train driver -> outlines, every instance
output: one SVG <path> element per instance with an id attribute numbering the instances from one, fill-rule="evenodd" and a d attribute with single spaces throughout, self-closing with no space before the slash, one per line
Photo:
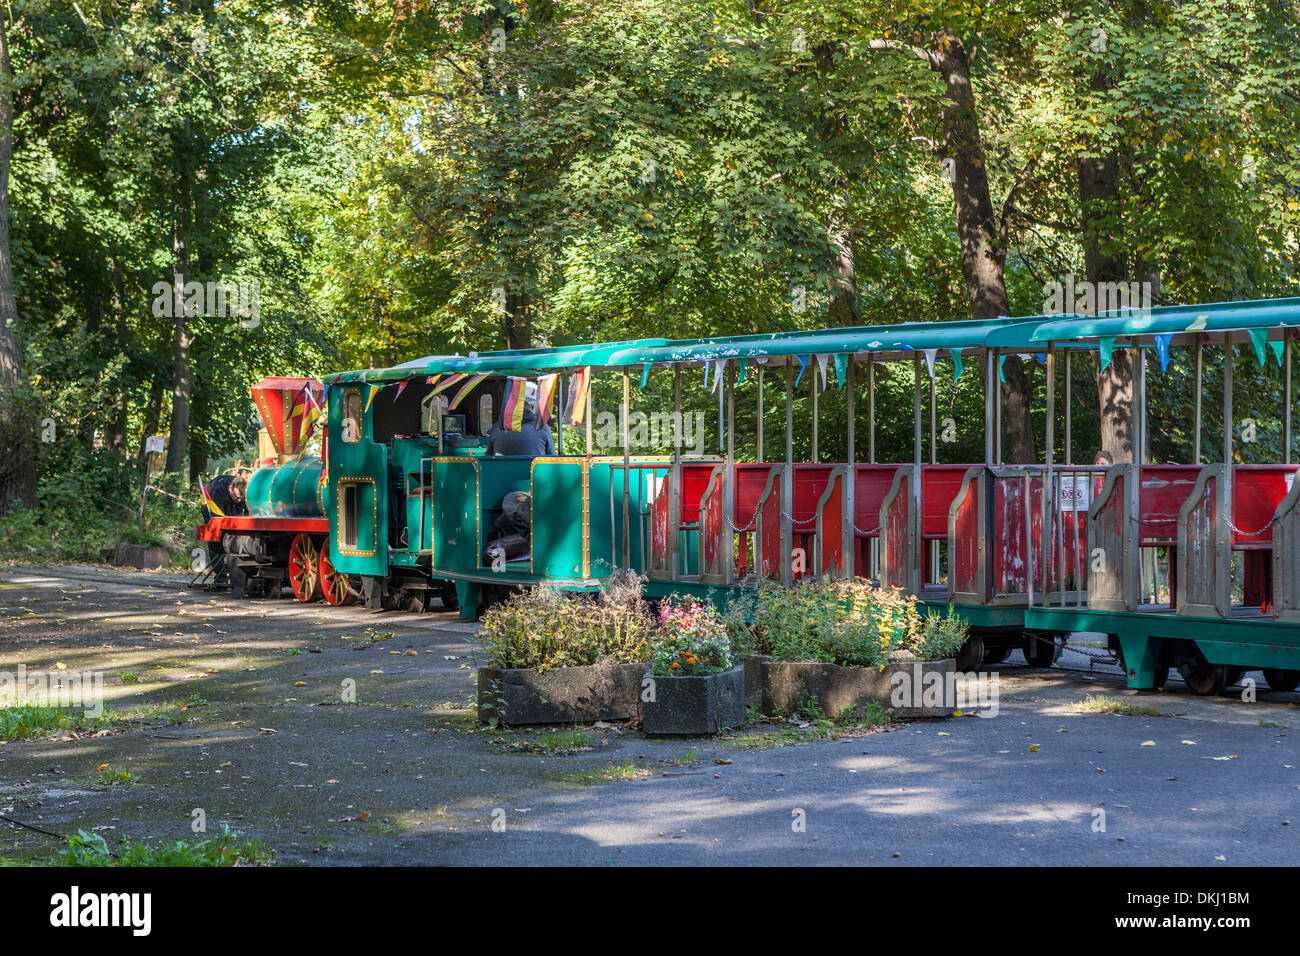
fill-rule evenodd
<path id="1" fill-rule="evenodd" d="M 536 383 L 528 382 L 525 386 L 525 406 L 522 419 L 522 427 L 518 430 L 508 430 L 504 427 L 503 416 L 498 416 L 489 433 L 485 455 L 519 456 L 533 458 L 544 456 L 554 456 L 556 452 L 553 438 L 549 425 L 539 421 L 536 408 L 538 388 Z"/>

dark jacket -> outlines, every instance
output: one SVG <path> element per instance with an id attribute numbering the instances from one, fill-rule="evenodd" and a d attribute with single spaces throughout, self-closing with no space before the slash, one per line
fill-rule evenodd
<path id="1" fill-rule="evenodd" d="M 230 493 L 230 486 L 237 476 L 229 475 L 222 475 L 214 479 L 205 486 L 209 496 L 216 505 L 227 516 L 244 515 L 248 513 L 246 499 L 236 502 Z M 202 508 L 205 519 L 211 517 L 207 507 Z"/>
<path id="2" fill-rule="evenodd" d="M 531 406 L 525 406 L 522 428 L 518 431 L 509 431 L 504 428 L 502 419 L 498 418 L 490 431 L 486 454 L 495 455 L 535 457 L 556 455 L 553 437 L 548 425 L 543 424 L 538 429 L 535 411 Z"/>

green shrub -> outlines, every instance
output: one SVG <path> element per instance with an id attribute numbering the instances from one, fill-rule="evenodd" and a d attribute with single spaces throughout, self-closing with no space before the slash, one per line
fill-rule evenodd
<path id="1" fill-rule="evenodd" d="M 952 657 L 967 639 L 968 627 L 950 611 L 947 616 L 921 613 L 916 599 L 863 581 L 816 581 L 806 579 L 791 587 L 765 581 L 733 602 L 726 619 L 734 650 L 744 653 L 768 654 L 779 660 L 824 662 L 845 666 L 881 666 L 901 660 L 933 661 Z"/>
<path id="2" fill-rule="evenodd" d="M 483 615 L 480 638 L 491 666 L 501 668 L 535 668 L 542 670 L 570 666 L 585 666 L 600 663 L 626 663 L 647 660 L 654 621 L 642 592 L 643 579 L 631 572 L 616 572 L 597 593 L 569 593 L 543 586 L 519 591 Z"/>
<path id="3" fill-rule="evenodd" d="M 67 848 L 61 851 L 58 858 L 58 865 L 77 867 L 223 867 L 261 864 L 269 861 L 270 855 L 259 842 L 244 838 L 224 825 L 221 833 L 214 838 L 194 842 L 179 840 L 170 843 L 152 844 L 127 840 L 115 855 L 111 852 L 103 836 L 82 830 L 67 839 Z"/>

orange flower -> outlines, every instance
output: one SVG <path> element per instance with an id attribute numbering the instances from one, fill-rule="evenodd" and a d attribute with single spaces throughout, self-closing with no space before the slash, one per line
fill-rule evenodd
<path id="1" fill-rule="evenodd" d="M 680 665 L 677 661 L 672 663 L 672 668 L 676 669 L 680 667 Z"/>

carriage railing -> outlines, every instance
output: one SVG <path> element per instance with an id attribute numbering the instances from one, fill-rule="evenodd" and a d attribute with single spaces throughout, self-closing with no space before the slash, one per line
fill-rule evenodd
<path id="1" fill-rule="evenodd" d="M 1274 514 L 1271 545 L 1273 616 L 1277 621 L 1300 622 L 1300 481 L 1293 480 L 1288 492 L 1279 504 Z"/>
<path id="2" fill-rule="evenodd" d="M 1204 466 L 1190 494 L 1179 510 L 1177 529 L 1177 578 L 1178 582 L 1177 613 L 1190 616 L 1227 618 L 1231 609 L 1231 540 L 1222 505 L 1230 470 L 1222 464 Z"/>
<path id="3" fill-rule="evenodd" d="M 891 489 L 882 501 L 880 516 L 879 579 L 882 586 L 899 589 L 915 594 L 920 594 L 922 573 L 920 562 L 920 517 L 914 501 L 919 470 L 915 465 L 898 466 Z"/>
<path id="4" fill-rule="evenodd" d="M 1139 576 L 1138 520 L 1139 466 L 1135 464 L 1119 464 L 1107 469 L 1100 489 L 1088 509 L 1087 606 L 1095 610 L 1110 611 L 1136 611 L 1138 600 Z"/>
<path id="5" fill-rule="evenodd" d="M 1105 469 L 1085 466 L 1022 465 L 967 468 L 948 512 L 948 570 L 949 598 L 953 603 L 983 605 L 1045 605 L 1084 606 L 1089 530 L 1084 516 Z"/>

